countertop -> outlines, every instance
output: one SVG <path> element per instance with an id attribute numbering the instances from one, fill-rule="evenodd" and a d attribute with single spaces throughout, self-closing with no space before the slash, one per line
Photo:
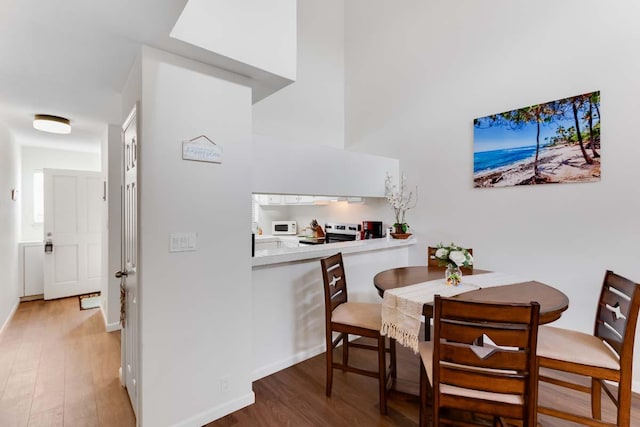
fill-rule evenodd
<path id="1" fill-rule="evenodd" d="M 388 240 L 385 238 L 360 240 L 335 243 L 330 243 L 319 245 L 304 245 L 294 248 L 283 248 L 263 250 L 257 250 L 252 260 L 252 266 L 255 267 L 298 261 L 317 259 L 332 255 L 338 252 L 342 252 L 344 254 L 369 251 L 390 249 L 415 245 L 418 240 L 413 236 L 407 239 L 394 239 Z"/>

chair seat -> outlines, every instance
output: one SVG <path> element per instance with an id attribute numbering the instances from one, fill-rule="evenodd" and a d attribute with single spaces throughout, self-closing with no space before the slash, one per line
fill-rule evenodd
<path id="1" fill-rule="evenodd" d="M 340 305 L 332 312 L 331 319 L 332 323 L 337 323 L 374 330 L 380 331 L 382 322 L 381 319 L 381 305 L 373 303 L 351 302 L 347 302 Z"/>
<path id="2" fill-rule="evenodd" d="M 589 334 L 571 330 L 548 326 L 540 326 L 539 330 L 537 348 L 537 354 L 539 358 L 546 358 L 584 365 L 616 370 L 620 370 L 620 361 L 616 354 L 599 338 Z"/>

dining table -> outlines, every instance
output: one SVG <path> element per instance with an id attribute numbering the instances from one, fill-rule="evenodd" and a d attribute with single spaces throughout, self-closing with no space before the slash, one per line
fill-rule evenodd
<path id="1" fill-rule="evenodd" d="M 469 301 L 479 301 L 505 303 L 528 303 L 534 301 L 538 302 L 540 306 L 540 324 L 550 323 L 558 319 L 569 306 L 569 299 L 563 292 L 549 285 L 536 281 L 527 280 L 517 283 L 486 287 L 465 292 L 453 297 Z M 444 279 L 444 267 L 409 266 L 388 269 L 376 274 L 373 279 L 374 285 L 381 297 L 384 295 L 385 291 L 440 279 Z M 423 303 L 423 314 L 428 322 L 433 318 L 433 301 Z M 472 275 L 492 273 L 488 270 L 474 269 L 463 274 Z M 430 341 L 430 328 L 425 326 L 425 339 Z"/>

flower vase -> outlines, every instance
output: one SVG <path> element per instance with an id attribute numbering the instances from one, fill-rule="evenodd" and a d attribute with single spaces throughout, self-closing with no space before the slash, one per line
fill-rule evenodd
<path id="1" fill-rule="evenodd" d="M 397 224 L 394 225 L 395 229 L 395 233 L 398 234 L 403 234 L 405 232 L 402 224 L 397 223 Z"/>
<path id="2" fill-rule="evenodd" d="M 462 278 L 462 274 L 461 270 L 457 265 L 453 264 L 448 264 L 445 273 L 445 280 L 447 285 L 456 286 L 460 284 Z"/>

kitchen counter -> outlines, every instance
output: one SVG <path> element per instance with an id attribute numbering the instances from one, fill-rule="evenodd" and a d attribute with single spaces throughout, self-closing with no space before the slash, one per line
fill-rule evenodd
<path id="1" fill-rule="evenodd" d="M 324 289 L 319 259 L 339 252 L 343 253 L 346 273 L 349 285 L 349 301 L 371 303 L 380 303 L 380 298 L 372 281 L 376 274 L 387 269 L 408 266 L 410 248 L 418 242 L 416 238 L 388 241 L 382 238 L 315 245 L 304 245 L 294 248 L 281 247 L 257 252 L 253 260 L 252 276 L 253 308 L 253 333 L 251 337 L 254 352 L 252 380 L 256 380 L 324 352 L 325 348 Z"/>
<path id="2" fill-rule="evenodd" d="M 408 239 L 396 239 L 388 240 L 385 238 L 360 240 L 344 242 L 313 245 L 303 245 L 294 248 L 290 247 L 281 247 L 276 249 L 256 250 L 255 255 L 252 261 L 252 267 L 257 267 L 283 263 L 323 258 L 334 254 L 341 251 L 344 254 L 391 249 L 415 245 L 417 242 L 417 238 L 411 237 Z"/>

